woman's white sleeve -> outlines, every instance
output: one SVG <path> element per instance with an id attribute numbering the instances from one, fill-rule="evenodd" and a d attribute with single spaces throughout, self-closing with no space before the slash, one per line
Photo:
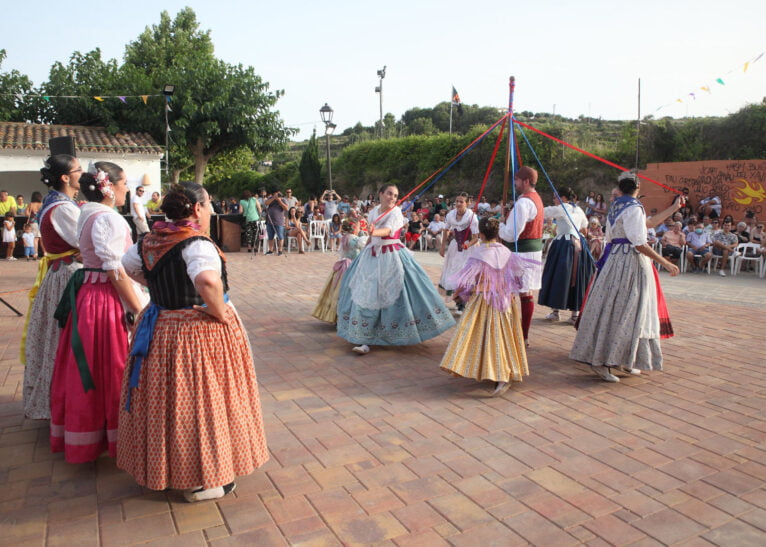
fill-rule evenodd
<path id="1" fill-rule="evenodd" d="M 78 222 L 80 215 L 80 210 L 74 203 L 65 202 L 55 207 L 50 213 L 52 225 L 55 231 L 71 246 L 76 249 L 79 248 L 79 241 L 77 231 Z"/>
<path id="2" fill-rule="evenodd" d="M 621 216 L 626 237 L 630 241 L 632 245 L 637 246 L 647 244 L 647 234 L 645 214 L 641 207 L 633 206 L 624 211 Z"/>
<path id="3" fill-rule="evenodd" d="M 221 276 L 221 259 L 214 244 L 207 240 L 200 239 L 192 242 L 182 250 L 182 257 L 186 264 L 187 272 L 193 283 L 199 274 L 204 271 L 214 271 Z"/>
<path id="4" fill-rule="evenodd" d="M 141 257 L 139 255 L 137 245 L 132 245 L 123 256 L 121 260 L 123 268 L 130 277 L 134 278 L 143 274 Z"/>
<path id="5" fill-rule="evenodd" d="M 118 270 L 122 267 L 121 259 L 125 252 L 126 239 L 128 227 L 124 219 L 116 214 L 101 214 L 93 220 L 91 237 L 93 242 L 95 253 L 102 262 L 101 268 L 106 271 Z"/>

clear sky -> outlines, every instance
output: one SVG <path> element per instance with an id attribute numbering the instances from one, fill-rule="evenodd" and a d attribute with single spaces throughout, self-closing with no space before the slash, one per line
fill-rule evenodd
<path id="1" fill-rule="evenodd" d="M 612 119 L 636 119 L 638 80 L 642 83 L 641 115 L 684 117 L 689 116 L 724 115 L 766 97 L 766 55 L 743 72 L 744 64 L 766 51 L 766 3 L 762 0 L 647 0 L 632 2 L 609 0 L 534 0 L 523 2 L 492 0 L 384 0 L 269 1 L 200 0 L 151 2 L 146 0 L 57 2 L 40 0 L 6 5 L 0 18 L 0 46 L 9 54 L 1 70 L 18 69 L 40 85 L 55 61 L 67 62 L 72 52 L 101 48 L 104 57 L 122 59 L 125 45 L 150 25 L 158 23 L 163 8 L 173 16 L 187 4 L 195 10 L 202 29 L 210 29 L 218 58 L 251 66 L 274 88 L 286 91 L 277 106 L 286 124 L 301 129 L 300 138 L 307 138 L 314 127 L 322 134 L 319 109 L 326 101 L 334 109 L 339 131 L 357 123 L 372 125 L 379 117 L 376 70 L 388 66 L 383 86 L 383 108 L 398 118 L 411 107 L 430 107 L 449 98 L 453 84 L 465 103 L 507 108 L 509 75 L 516 76 L 515 111 L 554 112 L 571 118 L 582 115 Z M 714 81 L 719 77 L 726 81 L 724 87 Z M 699 89 L 707 84 L 712 93 Z"/>

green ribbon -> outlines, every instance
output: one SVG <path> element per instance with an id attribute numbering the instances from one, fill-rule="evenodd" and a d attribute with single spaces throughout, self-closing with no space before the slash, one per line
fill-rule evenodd
<path id="1" fill-rule="evenodd" d="M 79 333 L 76 300 L 77 295 L 84 282 L 85 272 L 104 272 L 100 269 L 88 268 L 82 268 L 73 273 L 65 289 L 54 313 L 54 317 L 58 322 L 60 328 L 64 328 L 70 315 L 72 316 L 71 343 L 71 347 L 76 361 L 83 386 L 85 392 L 96 389 L 88 364 L 84 348 Z"/>

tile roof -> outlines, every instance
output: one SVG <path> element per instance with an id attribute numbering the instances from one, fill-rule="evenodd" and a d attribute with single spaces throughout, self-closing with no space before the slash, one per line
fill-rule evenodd
<path id="1" fill-rule="evenodd" d="M 13 122 L 0 122 L 0 149 L 27 150 L 48 150 L 48 140 L 54 137 L 71 136 L 75 138 L 75 147 L 78 152 L 109 152 L 148 154 L 164 154 L 164 148 L 156 143 L 149 134 L 141 132 L 120 132 L 113 135 L 108 133 L 104 127 L 33 124 Z"/>

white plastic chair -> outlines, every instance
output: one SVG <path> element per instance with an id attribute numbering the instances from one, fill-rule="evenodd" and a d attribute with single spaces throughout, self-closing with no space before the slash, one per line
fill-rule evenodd
<path id="1" fill-rule="evenodd" d="M 314 242 L 315 240 L 320 243 L 322 252 L 325 252 L 326 246 L 327 222 L 325 221 L 317 221 L 311 220 L 309 227 L 309 246 L 310 250 L 314 250 Z"/>
<path id="2" fill-rule="evenodd" d="M 713 267 L 718 265 L 719 261 L 721 261 L 723 257 L 713 253 L 711 260 L 707 263 L 707 273 L 710 274 Z M 731 275 L 734 275 L 735 264 L 737 260 L 738 256 L 738 251 L 736 250 L 729 255 L 729 259 L 730 271 Z"/>
<path id="3" fill-rule="evenodd" d="M 761 246 L 756 243 L 741 243 L 737 248 L 737 255 L 734 260 L 733 269 L 733 275 L 737 275 L 740 271 L 741 267 L 743 261 L 755 262 L 756 266 L 756 273 L 760 278 L 763 274 L 764 262 L 761 252 Z"/>
<path id="4" fill-rule="evenodd" d="M 258 248 L 260 244 L 262 255 L 266 253 L 268 249 L 268 238 L 265 219 L 258 222 L 260 235 L 259 236 L 259 241 L 255 242 L 254 252 L 258 253 Z"/>

